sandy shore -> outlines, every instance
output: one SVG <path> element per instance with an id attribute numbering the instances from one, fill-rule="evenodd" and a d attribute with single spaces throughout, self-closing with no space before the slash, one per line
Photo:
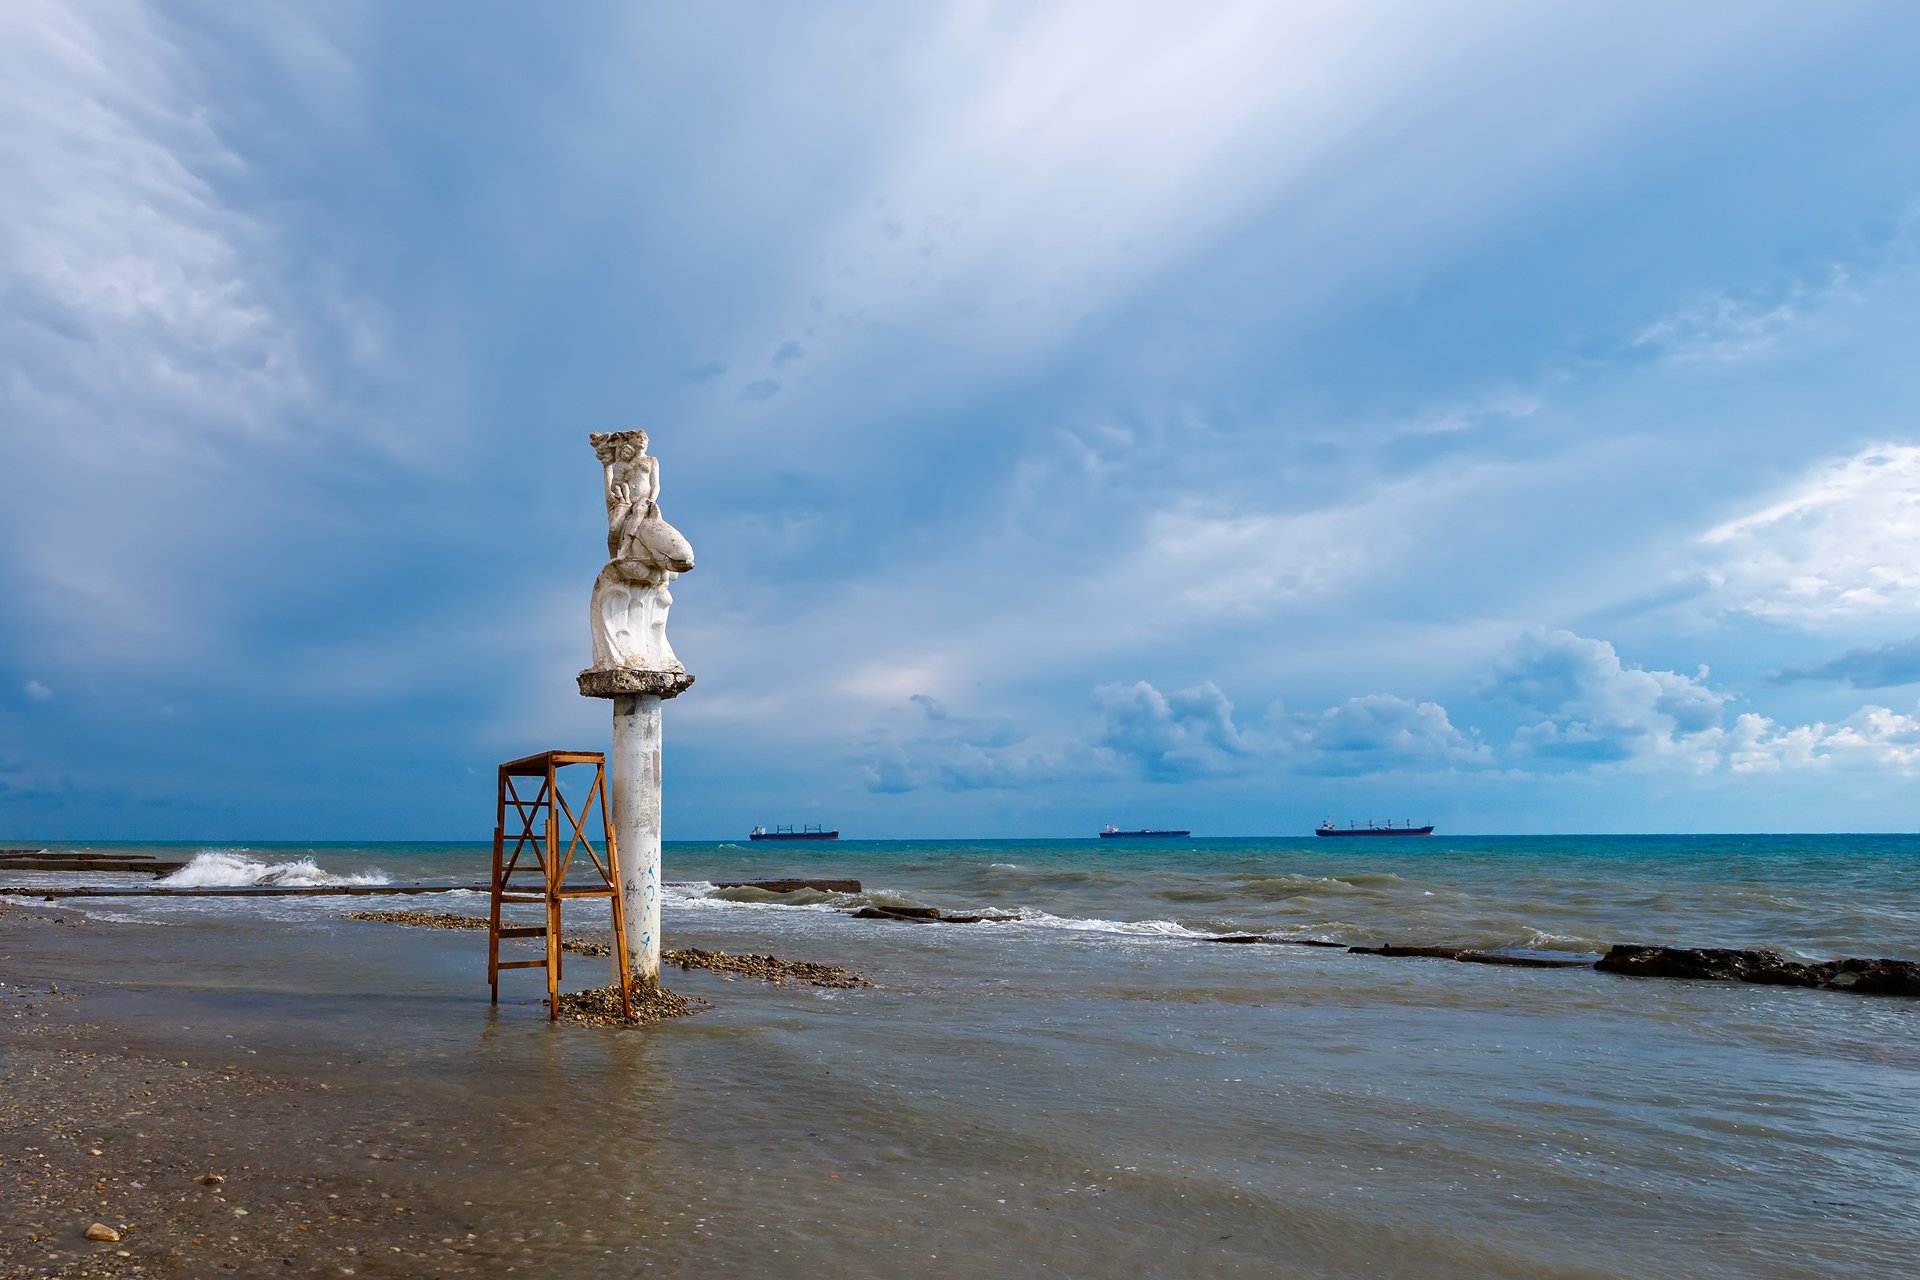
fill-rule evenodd
<path id="1" fill-rule="evenodd" d="M 617 1240 L 618 1222 L 540 1208 L 579 1188 L 556 1171 L 599 1122 L 553 1056 L 556 1051 L 595 1065 L 595 1045 L 647 1034 L 547 1026 L 531 983 L 512 1008 L 489 1011 L 482 983 L 442 1020 L 472 1042 L 423 1074 L 419 1050 L 385 1052 L 379 1013 L 300 1025 L 297 998 L 141 984 L 141 971 L 175 963 L 142 947 L 178 943 L 172 931 L 87 920 L 72 912 L 0 906 L 0 1276 L 424 1275 L 605 1273 L 617 1254 L 639 1248 L 648 1265 L 675 1261 L 681 1251 L 669 1235 Z M 472 938 L 369 925 L 385 944 L 424 954 L 454 946 L 461 969 L 472 963 Z M 733 976 L 773 977 L 766 960 L 709 954 L 710 966 L 737 974 L 693 975 L 713 989 Z M 828 982 L 845 970 L 796 964 Z M 490 1046 L 507 1066 L 489 1067 Z"/>
<path id="2" fill-rule="evenodd" d="M 486 1238 L 484 1220 L 444 1185 L 438 1169 L 410 1152 L 410 1134 L 423 1126 L 458 1125 L 461 1117 L 427 1108 L 406 1107 L 375 1079 L 355 1088 L 352 1066 L 335 1061 L 329 1079 L 248 1065 L 258 1054 L 229 1049 L 233 1058 L 208 1057 L 207 1033 L 183 1033 L 174 1044 L 139 1042 L 99 1015 L 105 992 L 87 978 L 23 978 L 46 931 L 70 929 L 53 914 L 0 906 L 6 985 L 0 989 L 0 1071 L 8 1085 L 0 1095 L 0 1273 L 9 1276 L 403 1275 L 458 1274 L 487 1269 L 513 1242 Z M 96 1223 L 120 1236 L 112 1242 L 85 1238 Z M 79 928 L 106 935 L 115 929 L 84 923 Z"/>

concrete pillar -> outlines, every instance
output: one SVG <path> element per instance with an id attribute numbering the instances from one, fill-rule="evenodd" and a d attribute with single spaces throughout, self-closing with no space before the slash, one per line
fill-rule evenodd
<path id="1" fill-rule="evenodd" d="M 608 771 L 612 815 L 620 862 L 620 885 L 626 936 L 615 944 L 626 946 L 632 980 L 641 991 L 658 990 L 661 946 L 660 898 L 662 821 L 662 699 L 654 694 L 626 694 L 613 698 L 613 729 Z M 613 983 L 619 980 L 618 956 L 614 957 Z"/>
<path id="2" fill-rule="evenodd" d="M 612 739 L 607 768 L 610 817 L 620 860 L 620 889 L 631 978 L 641 990 L 658 990 L 662 936 L 660 893 L 662 881 L 662 781 L 663 703 L 690 688 L 695 678 L 686 672 L 618 669 L 581 671 L 577 681 L 582 696 L 608 699 L 612 704 Z M 612 962 L 613 982 L 618 983 L 618 956 Z"/>

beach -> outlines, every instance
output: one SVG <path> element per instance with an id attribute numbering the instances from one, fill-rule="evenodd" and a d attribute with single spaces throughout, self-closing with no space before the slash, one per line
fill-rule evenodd
<path id="1" fill-rule="evenodd" d="M 486 896 L 14 901 L 0 921 L 7 1190 L 0 1275 L 363 1274 L 973 1275 L 990 1268 L 1040 1276 L 1893 1276 L 1907 1273 L 1920 1181 L 1920 1005 L 1908 999 L 1727 982 L 1645 981 L 1579 968 L 1510 968 L 1308 947 L 1210 945 L 1208 937 L 1267 931 L 1356 945 L 1441 944 L 1587 957 L 1615 942 L 1778 948 L 1791 957 L 1920 956 L 1919 840 L 1905 837 L 1712 837 L 1464 840 L 1437 837 L 1414 848 L 1323 849 L 1297 838 L 1103 850 L 1093 841 L 843 843 L 810 850 L 668 845 L 667 945 L 841 966 L 874 984 L 843 988 L 668 965 L 667 986 L 709 1007 L 696 1015 L 629 1030 L 548 1024 L 537 972 L 504 977 L 499 1008 L 487 1005 L 484 930 L 414 928 L 349 912 L 395 910 L 485 915 Z M 195 879 L 480 883 L 486 852 L 477 846 L 180 847 Z M 715 888 L 729 877 L 858 877 L 859 895 Z M 931 907 L 977 924 L 855 917 L 870 906 Z M 563 988 L 605 983 L 605 958 L 574 954 Z M 119 1241 L 86 1241 L 94 1222 L 120 1232 Z M 605 928 L 584 911 L 569 932 Z"/>

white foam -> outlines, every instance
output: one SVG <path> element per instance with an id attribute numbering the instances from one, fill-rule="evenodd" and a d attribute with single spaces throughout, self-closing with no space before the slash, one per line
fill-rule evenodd
<path id="1" fill-rule="evenodd" d="M 844 899 L 805 903 L 778 901 L 749 901 L 716 896 L 722 892 L 716 885 L 705 882 L 667 882 L 662 885 L 661 899 L 663 907 L 684 908 L 722 912 L 813 912 L 836 913 L 843 910 Z"/>
<path id="2" fill-rule="evenodd" d="M 1018 916 L 997 927 L 1022 927 L 1134 937 L 1202 939 L 1214 936 L 1210 933 L 1195 931 L 1170 920 L 1119 921 L 1101 918 L 1061 917 L 1042 911 L 1022 910 Z"/>
<path id="3" fill-rule="evenodd" d="M 337 875 L 324 871 L 310 859 L 303 858 L 287 862 L 269 863 L 233 850 L 203 850 L 195 855 L 186 866 L 156 881 L 156 886 L 171 888 L 199 888 L 265 886 L 304 887 L 353 885 L 379 886 L 391 883 L 386 872 L 372 870 L 358 874 Z"/>

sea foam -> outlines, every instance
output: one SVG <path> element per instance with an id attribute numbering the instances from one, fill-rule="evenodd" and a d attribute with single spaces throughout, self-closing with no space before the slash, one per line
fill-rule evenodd
<path id="1" fill-rule="evenodd" d="M 305 887 L 362 885 L 375 886 L 389 884 L 389 878 L 385 872 L 373 870 L 358 874 L 335 874 L 324 871 L 313 860 L 304 858 L 286 862 L 266 862 L 235 850 L 217 849 L 198 852 L 183 868 L 155 881 L 156 886 L 167 888 L 200 888 L 264 886 Z"/>

